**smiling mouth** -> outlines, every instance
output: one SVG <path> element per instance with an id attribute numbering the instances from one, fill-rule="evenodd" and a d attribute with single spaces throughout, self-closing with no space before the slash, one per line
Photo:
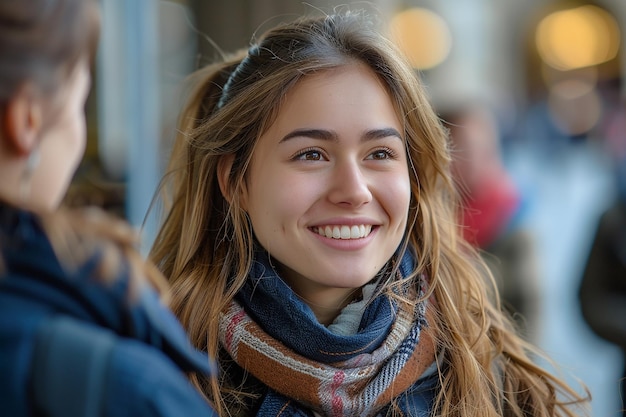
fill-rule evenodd
<path id="1" fill-rule="evenodd" d="M 346 225 L 329 225 L 314 227 L 311 229 L 316 233 L 327 238 L 347 240 L 354 239 L 361 239 L 366 237 L 372 232 L 372 225 L 354 225 L 350 226 Z"/>

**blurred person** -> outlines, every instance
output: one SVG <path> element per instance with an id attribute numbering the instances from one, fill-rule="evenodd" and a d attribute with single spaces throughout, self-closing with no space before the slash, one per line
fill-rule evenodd
<path id="1" fill-rule="evenodd" d="M 195 346 L 220 359 L 220 378 L 195 378 L 196 383 L 214 403 L 220 414 L 235 416 L 481 416 L 573 416 L 587 402 L 562 381 L 532 361 L 533 347 L 517 335 L 509 319 L 501 312 L 489 272 L 476 251 L 461 237 L 456 216 L 457 196 L 451 175 L 447 135 L 430 105 L 421 82 L 398 50 L 377 31 L 372 18 L 363 13 L 346 11 L 319 17 L 304 17 L 268 30 L 244 53 L 198 70 L 193 76 L 191 96 L 181 115 L 179 132 L 164 181 L 165 217 L 150 255 L 173 285 L 173 308 L 189 332 Z"/>
<path id="2" fill-rule="evenodd" d="M 579 289 L 579 300 L 584 320 L 597 335 L 621 348 L 623 353 L 624 369 L 622 378 L 618 383 L 619 396 L 622 404 L 622 415 L 626 417 L 626 130 L 620 132 L 614 131 L 609 143 L 614 163 L 617 192 L 615 200 L 603 213 L 599 219 L 595 230 L 592 244 L 585 265 Z"/>
<path id="3" fill-rule="evenodd" d="M 96 416 L 211 416 L 215 413 L 184 375 L 188 372 L 211 373 L 209 360 L 191 347 L 181 326 L 159 298 L 168 295 L 166 282 L 155 267 L 144 261 L 136 250 L 137 239 L 130 226 L 98 209 L 64 209 L 59 206 L 83 153 L 86 141 L 84 107 L 90 84 L 90 63 L 93 59 L 99 34 L 99 12 L 96 0 L 2 0 L 0 4 L 0 372 L 0 402 L 3 415 L 14 417 L 39 416 L 63 417 Z"/>
<path id="4" fill-rule="evenodd" d="M 499 129 L 495 116 L 487 106 L 470 101 L 464 103 L 441 105 L 440 115 L 450 132 L 452 155 L 452 173 L 463 197 L 460 219 L 465 239 L 479 249 L 494 274 L 504 306 L 516 319 L 530 338 L 536 333 L 539 323 L 540 289 L 535 244 L 531 233 L 522 225 L 527 203 L 522 191 L 504 165 L 501 154 Z"/>

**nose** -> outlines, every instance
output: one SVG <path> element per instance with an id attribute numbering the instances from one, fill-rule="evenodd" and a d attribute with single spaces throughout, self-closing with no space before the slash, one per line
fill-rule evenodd
<path id="1" fill-rule="evenodd" d="M 344 161 L 337 164 L 332 172 L 331 185 L 329 193 L 329 199 L 332 203 L 346 206 L 359 207 L 366 204 L 372 200 L 372 193 L 367 178 L 364 174 L 362 167 L 355 161 Z"/>

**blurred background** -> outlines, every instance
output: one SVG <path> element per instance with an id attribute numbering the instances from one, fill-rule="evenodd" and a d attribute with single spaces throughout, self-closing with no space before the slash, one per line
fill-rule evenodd
<path id="1" fill-rule="evenodd" d="M 581 379 L 593 393 L 593 417 L 620 416 L 618 381 L 622 375 L 623 361 L 619 348 L 597 337 L 583 320 L 578 299 L 578 290 L 599 217 L 616 199 L 626 163 L 626 55 L 626 1 L 472 0 L 381 0 L 368 2 L 276 0 L 104 0 L 101 44 L 95 69 L 94 87 L 87 104 L 88 149 L 68 195 L 68 204 L 96 204 L 125 217 L 143 231 L 145 250 L 155 234 L 157 209 L 147 213 L 165 165 L 174 134 L 178 110 L 184 97 L 184 78 L 194 69 L 237 49 L 246 48 L 254 37 L 273 25 L 300 15 L 330 12 L 335 6 L 369 10 L 379 16 L 382 28 L 406 53 L 423 80 L 437 110 L 450 128 L 459 162 L 455 169 L 468 194 L 465 220 L 469 234 L 494 267 L 507 307 L 518 314 L 525 334 L 562 367 L 568 380 Z"/>

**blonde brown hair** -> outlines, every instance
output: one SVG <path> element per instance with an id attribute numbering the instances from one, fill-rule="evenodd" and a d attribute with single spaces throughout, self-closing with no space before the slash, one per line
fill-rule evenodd
<path id="1" fill-rule="evenodd" d="M 410 248 L 416 252 L 417 266 L 414 275 L 424 273 L 430 278 L 430 290 L 437 302 L 436 339 L 445 359 L 440 371 L 441 390 L 437 398 L 435 413 L 448 416 L 574 416 L 568 404 L 584 401 L 573 390 L 535 364 L 529 356 L 530 348 L 514 331 L 508 319 L 501 313 L 497 298 L 490 293 L 489 276 L 477 253 L 460 238 L 456 213 L 459 198 L 451 178 L 447 134 L 430 105 L 419 79 L 394 46 L 377 32 L 375 23 L 362 13 L 344 12 L 317 18 L 302 18 L 269 30 L 244 54 L 198 70 L 191 78 L 194 88 L 181 115 L 180 129 L 163 184 L 166 211 L 163 225 L 150 255 L 171 282 L 173 293 L 173 309 L 189 332 L 193 343 L 213 357 L 218 357 L 218 316 L 244 283 L 252 262 L 253 232 L 237 198 L 246 177 L 257 140 L 271 124 L 279 111 L 285 95 L 302 77 L 356 61 L 367 65 L 384 83 L 403 123 L 411 175 L 412 200 L 402 249 Z M 222 414 L 227 410 L 226 389 L 217 381 L 193 380 Z M 218 169 L 225 156 L 235 157 L 228 179 L 229 201 L 224 198 L 218 184 Z"/>
<path id="2" fill-rule="evenodd" d="M 130 305 L 136 300 L 142 286 L 147 284 L 157 291 L 164 303 L 169 303 L 169 284 L 155 265 L 145 259 L 139 251 L 140 235 L 125 221 L 97 207 L 78 207 L 76 208 L 61 208 L 53 212 L 39 214 L 39 219 L 63 268 L 71 275 L 88 261 L 96 261 L 93 280 L 105 286 L 114 284 L 124 274 L 128 279 L 127 301 Z"/>

